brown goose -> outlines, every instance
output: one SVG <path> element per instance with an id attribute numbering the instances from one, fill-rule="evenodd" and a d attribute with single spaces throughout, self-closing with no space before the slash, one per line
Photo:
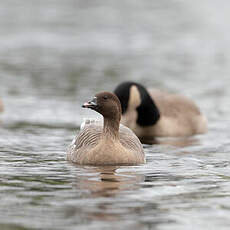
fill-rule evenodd
<path id="1" fill-rule="evenodd" d="M 145 155 L 141 143 L 134 133 L 128 128 L 120 124 L 121 114 L 121 105 L 117 96 L 109 92 L 102 92 L 95 95 L 93 99 L 82 106 L 85 108 L 89 108 L 99 113 L 103 116 L 104 122 L 98 121 L 86 121 L 79 134 L 70 146 L 67 152 L 67 160 L 82 165 L 135 165 L 145 163 Z"/>
<path id="2" fill-rule="evenodd" d="M 117 86 L 114 92 L 118 97 L 121 103 L 122 109 L 122 116 L 121 123 L 132 129 L 137 136 L 144 142 L 155 137 L 177 137 L 188 136 L 207 132 L 207 122 L 206 117 L 202 114 L 197 106 L 189 99 L 183 96 L 175 94 L 171 94 L 155 89 L 145 89 L 145 87 L 140 84 L 133 82 L 124 82 Z"/>

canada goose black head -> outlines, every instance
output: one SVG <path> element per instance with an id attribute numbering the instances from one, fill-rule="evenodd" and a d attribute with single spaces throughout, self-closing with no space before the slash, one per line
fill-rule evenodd
<path id="1" fill-rule="evenodd" d="M 108 92 L 103 92 L 96 94 L 94 98 L 90 101 L 82 105 L 83 108 L 89 108 L 99 113 L 105 118 L 111 119 L 115 119 L 120 121 L 121 117 L 121 106 L 120 102 L 118 98 L 115 94 Z"/>
<path id="2" fill-rule="evenodd" d="M 134 105 L 134 109 L 136 110 L 138 115 L 136 123 L 141 126 L 148 126 L 156 124 L 160 117 L 160 113 L 154 101 L 150 96 L 145 87 L 138 83 L 127 81 L 129 82 L 124 82 L 118 85 L 114 91 L 121 103 L 122 113 L 124 115 L 128 109 Z M 133 95 L 136 94 L 138 95 Z"/>

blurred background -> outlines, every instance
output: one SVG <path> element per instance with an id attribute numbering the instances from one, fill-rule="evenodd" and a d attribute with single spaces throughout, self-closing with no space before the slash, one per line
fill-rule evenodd
<path id="1" fill-rule="evenodd" d="M 5 111 L 0 116 L 0 203 L 0 229 L 8 230 L 47 229 L 90 229 L 94 230 L 113 229 L 220 229 L 229 229 L 230 191 L 229 181 L 230 175 L 230 135 L 229 131 L 230 99 L 230 25 L 229 21 L 230 1 L 200 0 L 171 0 L 149 1 L 127 0 L 117 1 L 105 0 L 0 0 L 0 96 L 4 103 Z M 96 92 L 104 90 L 113 91 L 117 84 L 125 80 L 137 81 L 148 87 L 155 87 L 168 91 L 185 95 L 194 100 L 209 119 L 209 133 L 204 135 L 188 138 L 188 144 L 184 146 L 160 145 L 150 146 L 144 145 L 147 161 L 146 165 L 105 170 L 100 168 L 73 166 L 65 160 L 66 148 L 78 131 L 83 117 L 98 116 L 94 112 L 80 108 L 81 104 L 91 98 Z"/>
<path id="2" fill-rule="evenodd" d="M 224 119 L 225 112 L 229 112 L 230 105 L 228 88 L 230 81 L 229 75 L 230 71 L 229 59 L 230 55 L 229 41 L 230 37 L 230 26 L 228 22 L 230 3 L 226 0 L 220 2 L 203 0 L 185 1 L 176 0 L 148 1 L 108 1 L 68 0 L 64 1 L 52 0 L 2 0 L 0 10 L 1 19 L 0 24 L 0 94 L 5 104 L 5 119 L 12 121 L 48 122 L 75 123 L 79 124 L 82 118 L 79 114 L 86 115 L 79 106 L 96 92 L 103 90 L 113 90 L 118 83 L 125 80 L 131 80 L 140 82 L 145 85 L 184 94 L 195 100 L 210 119 L 219 118 Z"/>

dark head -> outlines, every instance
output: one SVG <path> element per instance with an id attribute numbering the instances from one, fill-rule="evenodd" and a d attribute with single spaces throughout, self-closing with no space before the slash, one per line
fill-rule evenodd
<path id="1" fill-rule="evenodd" d="M 90 101 L 82 105 L 83 108 L 89 108 L 101 114 L 104 118 L 115 119 L 119 119 L 120 122 L 121 114 L 121 106 L 120 102 L 118 98 L 115 94 L 108 92 L 102 92 L 97 94 L 96 94 L 94 98 Z"/>
<path id="2" fill-rule="evenodd" d="M 134 82 L 131 82 L 127 81 L 129 82 L 124 82 L 118 85 L 114 91 L 121 103 L 122 113 L 124 115 L 130 106 L 131 107 L 137 111 L 138 114 L 136 123 L 137 122 L 140 126 L 146 126 L 153 125 L 159 120 L 160 114 L 158 109 L 155 104 L 153 100 L 150 96 L 148 92 L 145 88 L 145 87 L 138 83 Z"/>

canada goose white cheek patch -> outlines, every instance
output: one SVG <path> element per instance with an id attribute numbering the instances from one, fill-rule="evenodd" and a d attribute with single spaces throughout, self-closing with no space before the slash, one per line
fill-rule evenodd
<path id="1" fill-rule="evenodd" d="M 128 109 L 131 108 L 131 107 L 136 109 L 141 103 L 141 97 L 138 89 L 134 84 L 130 89 L 130 93 L 128 105 Z"/>
<path id="2" fill-rule="evenodd" d="M 122 115 L 121 122 L 123 125 L 127 126 L 132 129 L 134 129 L 136 126 L 136 122 L 138 114 L 137 113 L 136 109 L 141 103 L 141 99 L 140 94 L 136 86 L 132 86 L 130 89 L 130 91 L 128 105 L 126 112 Z"/>

